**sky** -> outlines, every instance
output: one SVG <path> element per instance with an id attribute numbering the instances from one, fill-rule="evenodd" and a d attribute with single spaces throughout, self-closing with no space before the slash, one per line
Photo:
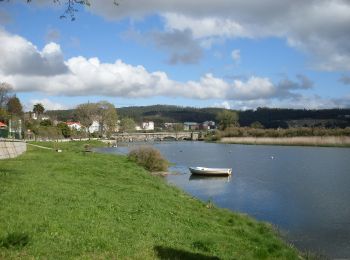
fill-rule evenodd
<path id="1" fill-rule="evenodd" d="M 60 5 L 51 0 L 34 0 L 29 4 L 21 0 L 0 1 L 0 82 L 10 83 L 26 110 L 31 110 L 34 104 L 41 103 L 48 109 L 69 109 L 82 103 L 106 100 L 118 107 L 163 104 L 198 107 L 221 107 L 244 110 L 265 107 L 312 109 L 335 108 L 350 108 L 350 1 L 346 0 L 199 0 L 151 0 L 147 1 L 119 0 L 116 6 L 112 0 L 90 0 L 91 6 L 76 5 L 75 21 L 60 18 L 67 8 L 66 0 L 62 0 Z"/>

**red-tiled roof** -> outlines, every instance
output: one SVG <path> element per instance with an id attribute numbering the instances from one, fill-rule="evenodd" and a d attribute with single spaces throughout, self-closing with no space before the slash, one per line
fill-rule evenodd
<path id="1" fill-rule="evenodd" d="M 5 124 L 6 123 L 0 122 L 0 127 L 7 127 L 7 125 Z"/>
<path id="2" fill-rule="evenodd" d="M 69 122 L 65 123 L 68 125 L 72 125 L 75 124 L 80 125 L 80 122 Z"/>

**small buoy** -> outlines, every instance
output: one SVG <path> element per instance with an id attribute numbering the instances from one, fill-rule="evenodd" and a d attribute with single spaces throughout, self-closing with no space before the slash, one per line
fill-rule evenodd
<path id="1" fill-rule="evenodd" d="M 179 152 L 184 152 L 181 150 L 179 150 Z"/>
<path id="2" fill-rule="evenodd" d="M 274 156 L 269 157 L 273 160 L 274 158 Z"/>

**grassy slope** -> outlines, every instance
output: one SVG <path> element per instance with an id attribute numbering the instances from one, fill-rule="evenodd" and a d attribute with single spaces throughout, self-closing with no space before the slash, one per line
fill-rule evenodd
<path id="1" fill-rule="evenodd" d="M 53 259 L 81 258 L 85 259 L 96 258 L 130 258 L 135 259 L 170 258 L 175 256 L 180 259 L 201 257 L 235 259 L 253 259 L 257 258 L 296 259 L 298 252 L 281 241 L 268 225 L 256 221 L 246 216 L 232 213 L 223 209 L 209 208 L 203 203 L 173 187 L 169 187 L 160 177 L 153 176 L 121 156 L 91 153 L 85 155 L 81 152 L 83 144 L 78 142 L 61 144 L 64 153 L 59 153 L 30 146 L 27 153 L 15 159 L 0 161 L 0 259 L 37 257 Z M 4 244 L 8 234 L 21 233 L 29 236 L 28 245 L 5 248 Z"/>

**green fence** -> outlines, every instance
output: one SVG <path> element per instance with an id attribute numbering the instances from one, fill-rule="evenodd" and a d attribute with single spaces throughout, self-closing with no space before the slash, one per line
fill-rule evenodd
<path id="1" fill-rule="evenodd" d="M 4 138 L 8 138 L 9 133 L 8 129 L 0 129 L 0 137 Z"/>

